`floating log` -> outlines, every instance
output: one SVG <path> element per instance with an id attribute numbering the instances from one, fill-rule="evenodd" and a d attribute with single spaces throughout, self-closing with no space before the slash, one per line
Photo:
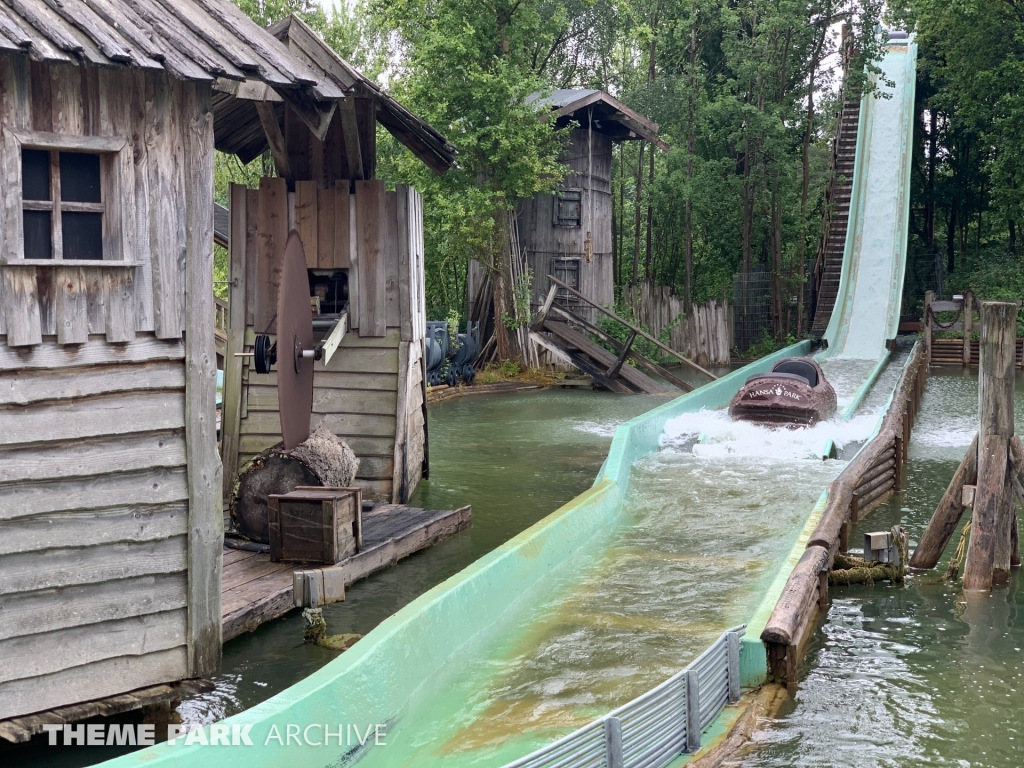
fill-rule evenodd
<path id="1" fill-rule="evenodd" d="M 1013 411 L 1015 336 L 1018 306 L 1013 302 L 986 302 L 981 303 L 981 333 L 979 379 L 980 424 L 978 448 L 978 486 L 972 520 L 972 532 L 969 543 L 963 585 L 966 591 L 989 591 L 994 583 L 1004 582 L 1009 579 L 1011 552 L 1011 517 L 1015 508 L 1008 470 L 1010 439 L 1014 436 Z"/>
<path id="2" fill-rule="evenodd" d="M 968 485 L 975 485 L 977 481 L 978 439 L 976 435 L 962 460 L 923 533 L 909 563 L 910 567 L 920 569 L 930 569 L 936 566 L 944 550 L 954 533 L 965 508 L 963 501 L 963 486 Z"/>
<path id="3" fill-rule="evenodd" d="M 828 574 L 828 585 L 841 585 L 862 584 L 871 585 L 876 582 L 886 580 L 899 584 L 904 580 L 906 571 L 908 542 L 907 537 L 901 526 L 893 526 L 891 533 L 900 557 L 896 563 L 881 563 L 877 561 L 849 555 L 837 554 L 834 558 L 832 568 Z"/>
<path id="4" fill-rule="evenodd" d="M 281 442 L 257 455 L 239 475 L 237 488 L 232 498 L 231 515 L 239 532 L 248 538 L 263 543 L 269 542 L 268 510 L 267 499 L 270 494 L 287 494 L 299 486 L 321 486 L 342 487 L 351 486 L 360 462 L 347 444 L 321 424 L 308 439 L 291 450 L 286 450 Z"/>

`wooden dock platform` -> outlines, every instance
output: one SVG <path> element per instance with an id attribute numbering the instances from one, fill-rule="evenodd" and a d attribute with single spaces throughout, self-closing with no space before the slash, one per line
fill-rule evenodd
<path id="1" fill-rule="evenodd" d="M 428 510 L 400 505 L 379 503 L 371 506 L 365 505 L 362 515 L 363 527 L 363 546 L 360 552 L 333 567 L 343 569 L 345 584 L 350 584 L 391 565 L 401 559 L 450 537 L 469 527 L 471 520 L 471 505 L 454 510 Z M 273 563 L 267 554 L 225 547 L 223 557 L 222 592 L 222 630 L 224 642 L 255 629 L 261 624 L 282 616 L 294 608 L 292 572 L 304 566 L 293 563 Z"/>

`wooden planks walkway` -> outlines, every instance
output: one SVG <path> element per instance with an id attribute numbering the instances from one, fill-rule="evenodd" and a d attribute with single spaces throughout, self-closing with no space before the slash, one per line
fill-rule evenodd
<path id="1" fill-rule="evenodd" d="M 469 527 L 471 520 L 471 505 L 454 510 L 427 510 L 400 505 L 378 503 L 363 511 L 363 549 L 332 568 L 341 571 L 346 586 L 395 563 L 401 559 L 450 537 Z M 303 566 L 293 563 L 272 563 L 268 554 L 225 548 L 223 556 L 222 597 L 223 642 L 225 642 L 283 615 L 293 608 L 292 573 Z"/>

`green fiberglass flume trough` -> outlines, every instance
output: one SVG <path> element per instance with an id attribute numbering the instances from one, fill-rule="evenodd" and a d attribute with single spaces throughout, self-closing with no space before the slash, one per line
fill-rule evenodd
<path id="1" fill-rule="evenodd" d="M 354 724 L 364 736 L 367 726 L 381 724 L 385 734 L 401 722 L 405 705 L 421 688 L 430 686 L 430 678 L 505 614 L 521 596 L 539 587 L 594 538 L 607 531 L 620 514 L 632 462 L 659 449 L 659 439 L 666 421 L 678 414 L 725 407 L 747 376 L 767 371 L 780 358 L 808 353 L 809 342 L 801 342 L 663 405 L 619 427 L 602 471 L 591 489 L 398 611 L 334 661 L 280 694 L 224 721 L 231 733 L 234 725 L 244 729 L 253 746 L 186 745 L 184 739 L 138 751 L 108 763 L 113 766 L 208 766 L 212 768 L 256 768 L 285 765 L 298 767 L 352 764 L 373 750 L 387 750 L 388 764 L 402 765 L 403 745 L 385 740 L 387 746 L 375 746 L 373 737 L 363 743 L 349 731 L 340 747 L 334 734 L 329 745 L 314 746 L 308 742 L 324 740 L 321 726 L 286 743 L 288 730 L 328 724 L 335 735 L 339 724 Z M 757 624 L 757 617 L 749 623 L 740 651 L 741 682 L 746 685 L 760 684 L 766 671 L 763 647 L 757 639 L 771 606 Z"/>
<path id="2" fill-rule="evenodd" d="M 908 242 L 917 44 L 903 33 L 890 33 L 888 48 L 880 65 L 883 74 L 876 79 L 877 91 L 862 96 L 848 225 L 838 296 L 825 335 L 828 345 L 827 357 L 873 360 L 885 355 L 886 340 L 896 337 L 899 323 Z"/>

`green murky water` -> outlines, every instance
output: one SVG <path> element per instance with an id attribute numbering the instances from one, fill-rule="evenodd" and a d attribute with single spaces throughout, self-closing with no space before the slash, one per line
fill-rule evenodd
<path id="1" fill-rule="evenodd" d="M 834 588 L 827 620 L 815 635 L 803 665 L 798 691 L 779 716 L 756 732 L 754 749 L 741 763 L 746 766 L 994 766 L 1010 768 L 1024 764 L 1024 584 L 1020 572 L 980 604 L 964 605 L 959 587 L 938 581 L 959 538 L 959 528 L 936 571 L 911 575 L 906 585 Z M 977 428 L 977 381 L 974 375 L 934 372 L 928 382 L 911 445 L 907 489 L 860 523 L 850 543 L 860 542 L 864 531 L 885 530 L 898 522 L 906 528 L 913 543 L 924 528 Z M 1015 409 L 1018 433 L 1024 431 L 1024 380 L 1018 375 Z"/>

